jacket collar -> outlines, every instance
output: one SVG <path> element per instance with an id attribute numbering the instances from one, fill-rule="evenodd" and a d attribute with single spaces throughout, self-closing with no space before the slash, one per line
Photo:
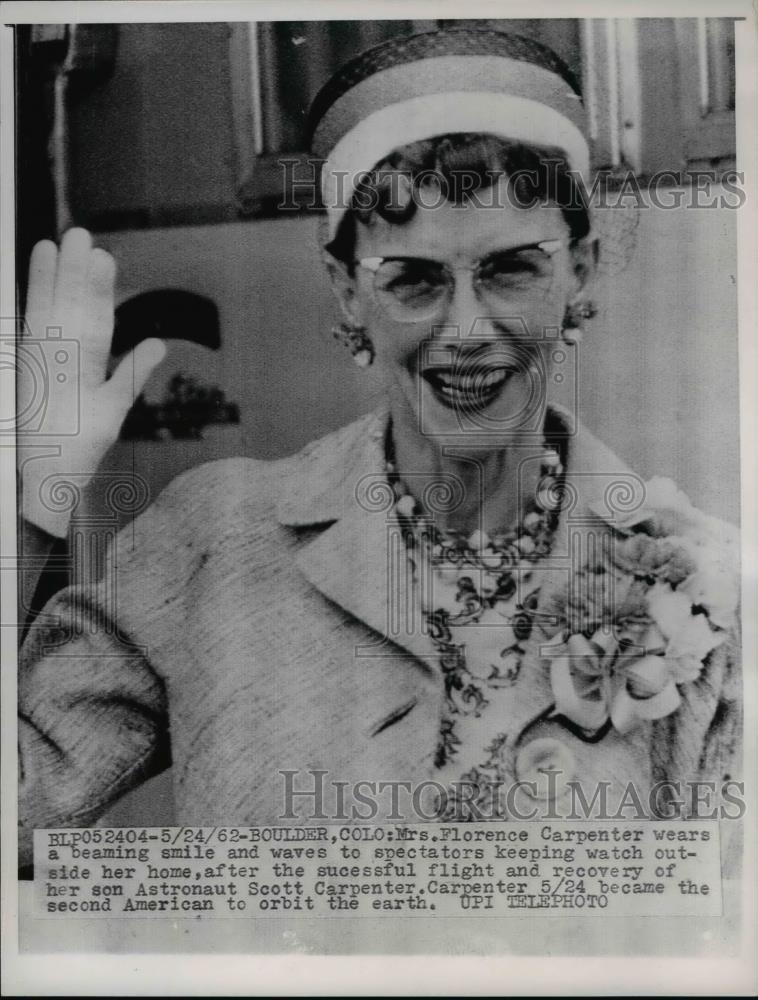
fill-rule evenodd
<path id="1" fill-rule="evenodd" d="M 290 470 L 285 477 L 284 488 L 277 502 L 276 515 L 280 524 L 298 527 L 321 524 L 343 518 L 353 509 L 355 501 L 355 485 L 366 476 L 384 477 L 384 443 L 389 417 L 388 409 L 380 409 L 363 416 L 346 426 L 310 443 L 289 460 Z"/>
<path id="2" fill-rule="evenodd" d="M 374 630 L 381 638 L 356 650 L 356 655 L 392 656 L 392 642 L 403 647 L 434 669 L 438 660 L 422 627 L 416 591 L 408 574 L 409 564 L 401 544 L 397 520 L 393 513 L 394 499 L 385 471 L 385 443 L 389 414 L 381 409 L 306 447 L 295 459 L 277 508 L 277 518 L 281 524 L 299 527 L 330 523 L 329 527 L 302 548 L 297 558 L 298 566 L 312 585 Z"/>
<path id="3" fill-rule="evenodd" d="M 420 625 L 421 613 L 407 570 L 408 565 L 392 511 L 392 493 L 385 475 L 384 445 L 389 416 L 386 408 L 370 414 L 312 444 L 292 458 L 277 507 L 277 519 L 284 525 L 299 527 L 329 524 L 328 528 L 303 546 L 296 561 L 307 579 L 325 595 L 371 627 L 380 637 L 404 647 L 424 662 L 437 663 L 430 642 Z M 570 531 L 588 533 L 599 523 L 612 526 L 644 499 L 644 484 L 625 464 L 562 408 L 550 407 L 566 430 L 567 450 L 566 498 L 554 545 L 570 560 L 568 541 Z M 379 645 L 366 655 L 382 654 Z"/>

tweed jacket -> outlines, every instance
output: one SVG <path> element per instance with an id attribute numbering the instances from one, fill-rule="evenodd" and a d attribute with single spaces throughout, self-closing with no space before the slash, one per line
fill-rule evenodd
<path id="1" fill-rule="evenodd" d="M 26 841 L 33 827 L 90 824 L 127 790 L 171 765 L 177 822 L 190 825 L 273 824 L 298 818 L 349 818 L 353 783 L 362 781 L 420 783 L 433 779 L 445 687 L 438 656 L 423 628 L 409 574 L 388 569 L 403 563 L 382 497 L 387 414 L 378 411 L 319 440 L 292 457 L 274 461 L 225 459 L 198 466 L 178 477 L 145 512 L 119 534 L 103 578 L 95 585 L 73 585 L 55 595 L 30 630 L 20 657 L 20 818 Z M 699 679 L 682 687 L 678 711 L 589 743 L 549 715 L 554 696 L 543 652 L 545 635 L 535 628 L 513 688 L 502 756 L 502 775 L 516 780 L 520 753 L 536 739 L 557 741 L 582 782 L 608 781 L 617 792 L 632 781 L 643 791 L 660 779 L 721 779 L 733 774 L 740 713 L 735 639 L 712 652 Z M 562 591 L 581 548 L 623 528 L 624 510 L 611 496 L 620 487 L 627 501 L 643 483 L 580 424 L 568 439 L 568 496 L 541 589 L 541 602 Z M 719 522 L 699 515 L 692 529 L 721 533 L 727 546 L 730 531 Z M 374 819 L 396 818 L 404 805 L 381 803 Z M 322 799 L 305 794 L 285 803 L 286 783 L 297 790 L 321 789 Z M 333 783 L 344 783 L 342 803 L 336 801 Z"/>

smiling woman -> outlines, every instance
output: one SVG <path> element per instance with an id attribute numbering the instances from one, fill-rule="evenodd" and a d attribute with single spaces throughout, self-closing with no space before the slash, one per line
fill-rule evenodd
<path id="1" fill-rule="evenodd" d="M 643 481 L 586 430 L 578 417 L 555 400 L 581 318 L 593 312 L 586 295 L 598 249 L 582 182 L 589 161 L 579 86 L 557 56 L 539 44 L 490 27 L 453 26 L 383 43 L 349 63 L 318 94 L 311 115 L 314 152 L 324 161 L 322 252 L 345 322 L 338 332 L 384 402 L 377 411 L 277 462 L 232 459 L 203 465 L 181 476 L 117 539 L 104 578 L 62 591 L 28 632 L 20 679 L 23 831 L 42 826 L 91 823 L 125 791 L 171 764 L 178 822 L 188 825 L 270 824 L 313 818 L 314 796 L 293 789 L 292 774 L 323 774 L 319 805 L 332 819 L 468 819 L 532 818 L 574 802 L 577 783 L 588 803 L 601 782 L 612 795 L 633 786 L 658 816 L 693 814 L 698 800 L 676 798 L 676 782 L 709 781 L 720 788 L 738 769 L 739 685 L 737 646 L 736 540 L 730 527 L 695 510 L 669 480 Z M 22 462 L 27 536 L 40 552 L 67 520 L 50 500 L 50 483 L 96 466 L 127 406 L 125 374 L 103 381 L 112 303 L 113 264 L 80 229 L 35 250 L 28 310 L 35 324 L 79 323 L 87 359 L 80 388 L 93 420 L 55 466 Z M 134 359 L 136 391 L 158 358 L 156 344 L 144 343 Z M 379 781 L 405 788 L 407 801 L 366 796 L 366 786 Z"/>
<path id="2" fill-rule="evenodd" d="M 518 509 L 513 477 L 524 446 L 536 428 L 522 417 L 533 395 L 535 370 L 549 383 L 551 358 L 540 332 L 560 329 L 569 295 L 578 289 L 577 268 L 584 268 L 584 254 L 573 248 L 560 209 L 554 205 L 524 209 L 502 200 L 496 210 L 474 204 L 445 203 L 434 210 L 422 210 L 399 224 L 379 217 L 358 230 L 355 254 L 361 269 L 335 265 L 332 270 L 338 297 L 349 323 L 369 331 L 376 353 L 376 369 L 391 403 L 396 460 L 401 467 L 429 481 L 417 483 L 422 491 L 436 478 L 452 477 L 463 484 L 465 498 L 457 509 L 437 514 L 444 521 L 451 518 L 470 534 L 479 527 L 490 533 L 507 528 Z M 482 510 L 475 480 L 480 477 L 487 505 Z M 445 445 L 457 445 L 455 455 L 445 451 Z"/>

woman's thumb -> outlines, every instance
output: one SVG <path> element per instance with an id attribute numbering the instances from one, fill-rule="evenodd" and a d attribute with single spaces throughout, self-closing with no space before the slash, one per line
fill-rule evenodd
<path id="1" fill-rule="evenodd" d="M 127 409 L 132 405 L 144 386 L 150 374 L 164 358 L 166 354 L 166 345 L 161 339 L 150 338 L 143 341 L 121 361 L 107 383 L 116 399 Z"/>

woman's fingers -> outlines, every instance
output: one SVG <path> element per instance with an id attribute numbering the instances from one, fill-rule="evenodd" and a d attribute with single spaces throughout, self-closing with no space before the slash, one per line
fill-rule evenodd
<path id="1" fill-rule="evenodd" d="M 49 325 L 51 315 L 55 283 L 58 252 L 56 244 L 49 240 L 42 240 L 34 246 L 30 259 L 27 299 L 25 315 L 31 336 L 44 339 L 45 331 L 44 326 Z"/>
<path id="2" fill-rule="evenodd" d="M 45 338 L 48 327 L 60 328 L 61 344 L 56 356 L 66 353 L 65 341 L 76 341 L 79 365 L 71 367 L 65 376 L 49 380 L 45 414 L 46 440 L 55 439 L 59 452 L 25 465 L 22 458 L 23 508 L 30 521 L 56 533 L 65 533 L 67 516 L 51 520 L 49 511 L 40 507 L 38 485 L 47 476 L 60 474 L 81 476 L 85 482 L 98 466 L 103 455 L 116 438 L 125 416 L 155 366 L 166 356 L 162 340 L 146 340 L 119 365 L 111 380 L 106 379 L 114 322 L 115 261 L 105 250 L 93 249 L 90 234 L 82 229 L 70 229 L 64 236 L 59 250 L 51 241 L 43 241 L 34 248 L 30 264 L 30 276 L 26 318 L 34 338 Z M 29 364 L 19 367 L 19 400 L 31 399 L 38 388 Z M 77 415 L 81 416 L 78 433 L 72 435 L 70 427 L 77 425 Z"/>
<path id="3" fill-rule="evenodd" d="M 91 234 L 83 228 L 72 228 L 64 234 L 59 251 L 50 240 L 37 244 L 32 255 L 27 314 L 28 324 L 34 336 L 44 337 L 46 326 L 60 327 L 64 339 L 74 339 L 79 344 L 80 373 L 83 386 L 96 388 L 104 383 L 111 346 L 114 317 L 114 290 L 116 267 L 112 256 L 100 248 L 92 248 Z"/>
<path id="4" fill-rule="evenodd" d="M 114 290 L 116 270 L 115 262 L 109 253 L 96 247 L 89 252 L 87 281 L 84 293 L 81 332 L 81 352 L 82 368 L 85 384 L 98 386 L 104 381 L 111 350 L 114 321 Z"/>
<path id="5" fill-rule="evenodd" d="M 82 228 L 74 228 L 67 231 L 62 239 L 58 259 L 58 266 L 55 283 L 53 309 L 63 328 L 63 337 L 75 337 L 79 336 L 78 324 L 80 320 L 89 269 L 89 258 L 92 245 L 90 233 Z"/>
<path id="6" fill-rule="evenodd" d="M 150 338 L 142 342 L 121 361 L 111 377 L 106 383 L 103 392 L 107 389 L 111 401 L 121 420 L 132 405 L 144 386 L 153 369 L 162 361 L 166 354 L 166 347 L 162 339 Z"/>
<path id="7" fill-rule="evenodd" d="M 75 340 L 79 346 L 78 400 L 84 414 L 92 414 L 92 424 L 85 430 L 94 440 L 116 431 L 153 370 L 165 357 L 166 349 L 163 341 L 153 338 L 146 340 L 122 360 L 110 379 L 105 378 L 111 350 L 114 321 L 114 293 L 116 266 L 112 256 L 103 249 L 93 248 L 90 233 L 80 227 L 66 231 L 59 250 L 51 241 L 42 241 L 35 246 L 31 257 L 27 317 L 33 336 L 44 338 L 47 326 L 59 327 L 65 340 Z M 59 393 L 50 403 L 50 413 L 62 413 L 72 399 Z"/>

